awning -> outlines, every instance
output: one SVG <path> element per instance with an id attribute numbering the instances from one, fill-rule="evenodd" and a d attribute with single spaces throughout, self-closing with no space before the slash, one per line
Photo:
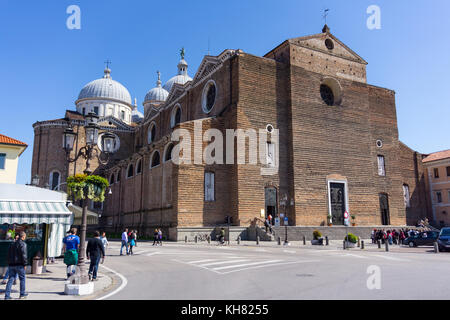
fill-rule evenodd
<path id="1" fill-rule="evenodd" d="M 67 207 L 65 201 L 39 200 L 22 200 L 0 199 L 0 224 L 39 224 L 43 223 L 48 224 L 60 224 L 71 225 L 73 222 L 73 214 Z"/>

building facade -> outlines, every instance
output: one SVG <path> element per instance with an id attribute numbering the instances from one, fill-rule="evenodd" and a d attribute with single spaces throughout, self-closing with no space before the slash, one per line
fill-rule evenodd
<path id="1" fill-rule="evenodd" d="M 424 166 L 426 167 L 427 179 L 426 181 L 429 194 L 429 202 L 431 206 L 431 211 L 432 213 L 431 218 L 439 227 L 450 226 L 450 150 L 446 150 L 440 152 L 432 153 L 423 159 Z"/>
<path id="2" fill-rule="evenodd" d="M 1 134 L 0 135 L 0 183 L 15 184 L 17 175 L 18 163 L 19 157 L 25 150 L 28 145 L 20 141 Z"/>
<path id="3" fill-rule="evenodd" d="M 344 225 L 344 212 L 350 213 L 357 225 L 366 226 L 415 224 L 418 220 L 427 216 L 425 176 L 420 154 L 399 142 L 394 91 L 368 84 L 366 78 L 366 62 L 332 34 L 326 25 L 320 34 L 287 40 L 262 57 L 236 50 L 226 50 L 217 56 L 205 56 L 193 79 L 188 74 L 188 65 L 184 58 L 184 49 L 178 67 L 178 74 L 162 86 L 159 74 L 156 86 L 147 93 L 144 102 L 144 117 L 137 122 L 128 123 L 115 113 L 101 115 L 100 122 L 102 126 L 116 130 L 118 148 L 113 161 L 106 167 L 98 167 L 97 171 L 110 181 L 112 194 L 104 202 L 100 223 L 103 228 L 115 230 L 128 226 L 150 234 L 155 227 L 163 227 L 172 239 L 176 239 L 178 231 L 182 228 L 219 225 L 229 221 L 235 226 L 250 226 L 269 214 L 293 226 Z M 66 165 L 62 149 L 48 154 L 55 137 L 61 140 L 62 132 L 68 125 L 76 127 L 83 121 L 82 111 L 74 112 L 67 111 L 64 119 L 36 123 L 33 169 L 31 173 L 50 177 L 52 170 L 60 170 L 60 179 L 65 180 L 67 175 L 82 171 L 82 164 Z M 88 99 L 104 99 L 105 94 L 96 93 Z M 84 140 L 81 130 L 79 140 Z"/>

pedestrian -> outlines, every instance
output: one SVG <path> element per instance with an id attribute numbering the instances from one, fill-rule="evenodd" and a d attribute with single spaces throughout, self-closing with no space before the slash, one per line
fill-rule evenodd
<path id="1" fill-rule="evenodd" d="M 64 261 L 67 267 L 67 279 L 74 274 L 73 267 L 77 265 L 78 261 L 78 253 L 80 242 L 80 238 L 76 235 L 77 231 L 77 228 L 72 228 L 69 233 L 70 234 L 63 239 L 64 247 L 63 245 Z"/>
<path id="2" fill-rule="evenodd" d="M 105 251 L 103 243 L 100 238 L 100 234 L 97 230 L 94 233 L 94 238 L 89 240 L 86 251 L 86 255 L 88 260 L 90 259 L 89 276 L 89 280 L 94 281 L 98 280 L 97 279 L 98 266 L 101 258 L 103 265 L 105 256 Z"/>
<path id="3" fill-rule="evenodd" d="M 272 215 L 270 214 L 268 214 L 268 217 L 267 217 L 269 221 L 269 224 L 272 225 L 273 225 L 272 219 Z"/>
<path id="4" fill-rule="evenodd" d="M 10 271 L 9 270 L 9 266 L 6 271 L 3 279 L 1 284 L 3 285 L 7 284 L 7 279 L 8 281 Z M 14 280 L 13 285 L 15 285 L 17 284 L 18 274 L 16 274 L 16 276 Z M 15 234 L 14 241 L 15 241 L 19 240 L 19 234 Z"/>
<path id="5" fill-rule="evenodd" d="M 122 252 L 124 246 L 126 248 L 126 252 L 127 256 L 129 254 L 128 249 L 128 237 L 127 232 L 128 234 L 128 230 L 126 227 L 123 233 L 122 232 L 121 245 L 120 253 L 121 257 L 123 255 Z"/>
<path id="6" fill-rule="evenodd" d="M 159 234 L 158 229 L 155 229 L 154 234 L 154 240 L 153 247 L 156 243 L 157 246 L 159 242 Z"/>
<path id="7" fill-rule="evenodd" d="M 161 247 L 162 245 L 162 230 L 160 229 L 159 228 L 158 233 L 159 243 Z"/>
<path id="8" fill-rule="evenodd" d="M 133 255 L 133 248 L 135 245 L 135 236 L 134 231 L 132 231 L 129 236 L 129 254 L 132 255 Z"/>
<path id="9" fill-rule="evenodd" d="M 137 230 L 134 230 L 134 237 L 135 243 L 135 247 L 137 247 Z"/>
<path id="10" fill-rule="evenodd" d="M 104 248 L 105 254 L 106 257 L 106 251 L 109 244 L 109 243 L 106 237 L 106 233 L 104 232 L 102 232 L 100 239 L 102 242 Z"/>
<path id="11" fill-rule="evenodd" d="M 25 242 L 26 237 L 26 233 L 22 231 L 19 235 L 19 239 L 11 244 L 8 250 L 8 257 L 9 277 L 8 282 L 6 286 L 5 293 L 5 300 L 11 300 L 11 291 L 14 280 L 17 273 L 20 281 L 20 299 L 25 299 L 28 295 L 25 289 L 26 272 L 27 258 L 27 245 Z"/>

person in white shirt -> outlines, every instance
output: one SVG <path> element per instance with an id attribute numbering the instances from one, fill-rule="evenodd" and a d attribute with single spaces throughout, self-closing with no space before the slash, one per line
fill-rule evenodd
<path id="1" fill-rule="evenodd" d="M 126 254 L 129 255 L 128 248 L 128 228 L 127 230 L 126 228 L 122 234 L 122 242 L 120 251 L 120 255 L 123 255 L 122 252 L 123 247 L 127 248 L 126 249 Z"/>
<path id="2" fill-rule="evenodd" d="M 103 231 L 101 236 L 100 239 L 101 240 L 104 247 L 105 253 L 106 256 L 106 251 L 107 247 L 109 244 L 109 243 L 106 237 L 106 233 L 104 232 Z"/>

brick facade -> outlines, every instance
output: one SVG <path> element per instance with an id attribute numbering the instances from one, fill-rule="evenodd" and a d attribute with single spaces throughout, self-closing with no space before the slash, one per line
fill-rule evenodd
<path id="1" fill-rule="evenodd" d="M 286 213 L 290 225 L 326 225 L 330 207 L 330 182 L 345 183 L 346 205 L 359 226 L 381 225 L 380 194 L 386 194 L 388 198 L 390 222 L 394 226 L 414 223 L 428 212 L 424 186 L 424 170 L 421 164 L 421 156 L 398 141 L 395 94 L 392 90 L 376 87 L 366 83 L 366 62 L 327 31 L 313 36 L 287 40 L 263 57 L 228 49 L 216 57 L 205 57 L 193 81 L 183 85 L 175 84 L 166 102 L 147 112 L 145 118 L 139 125 L 128 130 L 120 130 L 121 147 L 116 159 L 100 172 L 112 182 L 112 194 L 107 197 L 100 222 L 103 228 L 117 231 L 123 227 L 137 228 L 142 233 L 152 234 L 154 227 L 162 227 L 171 238 L 176 239 L 176 228 L 220 225 L 225 223 L 225 216 L 231 216 L 233 225 L 250 226 L 259 218 L 263 208 L 267 214 L 265 188 L 276 188 L 276 214 Z M 201 164 L 175 164 L 164 159 L 174 129 L 184 129 L 191 133 L 192 143 L 196 126 L 200 121 L 202 126 L 202 133 L 211 128 L 219 130 L 225 138 L 227 129 L 265 129 L 268 124 L 279 130 L 279 171 L 273 175 L 261 175 L 261 164 Z M 80 172 L 81 163 L 74 169 L 66 166 L 63 150 L 50 152 L 51 145 L 60 140 L 64 126 L 45 126 L 41 124 L 35 126 L 35 141 L 32 173 L 47 175 L 54 166 L 64 171 L 64 180 L 69 172 Z M 213 79 L 217 88 L 214 106 L 208 114 L 201 108 L 205 84 Z M 215 201 L 205 201 L 205 172 L 215 172 Z M 325 84 L 333 90 L 335 103 L 330 106 L 324 102 L 320 87 Z M 403 194 L 403 184 L 408 184 L 411 196 L 411 206 L 406 209 Z M 181 122 L 172 128 L 171 117 L 177 107 L 181 108 Z M 377 158 L 380 154 L 385 160 L 385 176 L 379 176 Z M 147 137 L 151 125 L 156 125 L 156 136 L 150 144 Z M 155 152 L 159 152 L 160 162 L 159 166 L 151 167 Z M 127 177 L 130 165 L 134 167 L 132 177 Z M 139 160 L 142 165 L 142 173 L 136 173 Z M 246 142 L 246 155 L 247 161 L 251 150 Z M 222 162 L 226 163 L 226 140 Z M 325 44 L 327 38 L 333 44 L 331 49 Z M 192 159 L 197 151 L 192 145 L 191 151 Z M 236 143 L 233 150 L 236 158 Z"/>

